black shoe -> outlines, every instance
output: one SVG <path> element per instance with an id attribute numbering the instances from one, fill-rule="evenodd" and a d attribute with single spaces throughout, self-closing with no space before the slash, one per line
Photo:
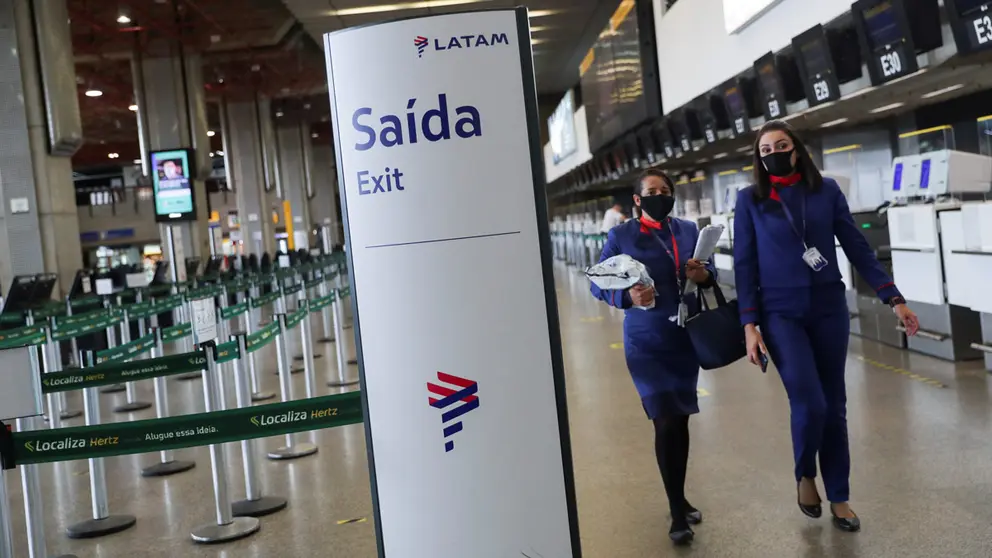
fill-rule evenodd
<path id="1" fill-rule="evenodd" d="M 800 485 L 797 483 L 797 503 L 802 513 L 808 517 L 816 519 L 822 517 L 822 504 L 818 503 L 814 505 L 806 505 L 801 502 L 800 491 Z"/>
<path id="2" fill-rule="evenodd" d="M 694 531 L 687 525 L 676 525 L 673 523 L 669 533 L 669 537 L 676 546 L 685 546 L 690 544 L 694 538 Z"/>
<path id="3" fill-rule="evenodd" d="M 836 528 L 842 531 L 852 533 L 861 531 L 861 525 L 860 520 L 856 515 L 852 518 L 841 518 L 834 514 L 832 506 L 831 505 L 832 523 Z"/>
<path id="4" fill-rule="evenodd" d="M 687 502 L 685 502 L 686 515 L 686 519 L 689 525 L 699 525 L 703 520 L 703 516 L 701 512 L 697 509 Z"/>

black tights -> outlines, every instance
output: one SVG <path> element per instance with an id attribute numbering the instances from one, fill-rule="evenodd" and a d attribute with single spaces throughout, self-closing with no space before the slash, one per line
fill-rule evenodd
<path id="1" fill-rule="evenodd" d="M 687 469 L 689 446 L 689 430 L 688 426 L 689 416 L 685 415 L 659 416 L 653 420 L 656 436 L 655 445 L 657 461 L 661 472 L 671 511 L 673 526 L 688 527 L 686 520 L 686 514 L 689 510 L 685 495 L 685 481 Z"/>

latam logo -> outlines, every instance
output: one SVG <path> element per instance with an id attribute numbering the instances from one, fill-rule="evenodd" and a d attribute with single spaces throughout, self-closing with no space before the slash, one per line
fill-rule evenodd
<path id="1" fill-rule="evenodd" d="M 442 416 L 443 432 L 445 440 L 445 453 L 454 450 L 454 442 L 449 438 L 463 429 L 463 425 L 459 418 L 471 411 L 479 407 L 478 388 L 477 382 L 440 372 L 436 372 L 439 384 L 427 383 L 428 390 L 430 394 L 429 402 L 432 407 L 443 410 Z"/>
<path id="2" fill-rule="evenodd" d="M 429 44 L 428 38 L 421 36 L 416 36 L 414 43 L 417 48 L 418 57 L 422 57 L 424 52 Z"/>
<path id="3" fill-rule="evenodd" d="M 458 36 L 453 36 L 448 39 L 441 39 L 435 38 L 433 41 L 433 51 L 443 51 L 455 49 L 462 49 L 486 47 L 490 47 L 498 45 L 510 45 L 508 37 L 505 33 L 492 33 L 488 35 L 484 34 L 470 34 Z M 418 54 L 418 58 L 422 58 L 423 54 L 430 45 L 431 40 L 423 36 L 417 36 L 414 41 Z"/>

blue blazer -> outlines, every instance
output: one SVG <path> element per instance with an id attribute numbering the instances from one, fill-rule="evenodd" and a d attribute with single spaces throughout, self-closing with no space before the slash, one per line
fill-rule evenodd
<path id="1" fill-rule="evenodd" d="M 680 294 L 676 277 L 676 267 L 666 248 L 674 255 L 677 243 L 681 281 L 685 284 L 685 263 L 692 257 L 699 234 L 697 225 L 693 222 L 670 217 L 662 230 L 642 232 L 640 222 L 631 220 L 612 229 L 604 246 L 600 261 L 621 254 L 629 255 L 646 266 L 655 284 L 656 294 L 654 308 L 649 310 L 632 309 L 632 302 L 628 291 L 604 290 L 592 285 L 591 290 L 593 296 L 612 306 L 626 310 L 624 324 L 624 344 L 627 364 L 641 398 L 664 392 L 695 392 L 699 366 L 690 340 L 684 328 L 680 327 L 670 318 L 677 316 Z M 684 297 L 691 310 L 695 303 L 695 294 L 689 294 Z M 711 274 L 715 278 L 715 268 L 707 263 Z"/>
<path id="2" fill-rule="evenodd" d="M 874 252 L 854 222 L 845 196 L 834 179 L 824 178 L 822 188 L 816 192 L 810 192 L 803 181 L 792 186 L 776 188 L 778 199 L 757 200 L 754 185 L 741 190 L 736 200 L 734 232 L 734 266 L 737 292 L 742 324 L 757 323 L 762 312 L 794 312 L 798 308 L 809 310 L 846 309 L 843 283 L 836 256 L 835 236 L 857 272 L 872 286 L 883 301 L 900 294 L 891 278 L 878 261 Z M 805 249 L 802 240 L 787 220 L 782 204 L 787 204 L 799 233 L 803 232 L 803 200 L 805 196 L 805 242 L 810 248 L 816 247 L 828 263 L 824 269 L 814 272 L 802 258 Z"/>

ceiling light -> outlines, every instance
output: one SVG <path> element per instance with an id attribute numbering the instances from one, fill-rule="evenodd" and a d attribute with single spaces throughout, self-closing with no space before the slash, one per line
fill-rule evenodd
<path id="1" fill-rule="evenodd" d="M 558 10 L 545 9 L 545 10 L 528 10 L 528 16 L 532 18 L 544 17 L 556 14 L 560 11 Z"/>
<path id="2" fill-rule="evenodd" d="M 116 159 L 119 158 L 119 154 L 114 152 L 110 152 L 112 153 L 108 153 L 108 158 L 112 159 Z"/>
<path id="3" fill-rule="evenodd" d="M 311 134 L 312 139 L 313 138 L 318 138 L 319 136 L 319 134 L 315 132 Z"/>
<path id="4" fill-rule="evenodd" d="M 217 156 L 223 157 L 224 156 L 224 152 L 220 150 L 219 150 L 215 152 Z"/>
<path id="5" fill-rule="evenodd" d="M 736 149 L 738 150 L 735 151 L 742 153 L 748 152 L 752 151 L 753 147 L 749 145 Z"/>
<path id="6" fill-rule="evenodd" d="M 256 72 L 260 71 L 260 65 L 258 64 L 253 64 L 251 67 L 251 71 Z"/>
<path id="7" fill-rule="evenodd" d="M 134 159 L 133 162 L 134 165 L 140 165 L 142 164 L 142 160 L 140 159 Z"/>
<path id="8" fill-rule="evenodd" d="M 219 43 L 221 40 L 221 36 L 216 34 L 212 34 L 211 36 L 210 34 L 210 42 L 213 44 Z"/>
<path id="9" fill-rule="evenodd" d="M 207 132 L 207 136 L 210 137 L 216 136 L 215 135 L 215 131 L 211 130 L 208 130 Z"/>
<path id="10" fill-rule="evenodd" d="M 549 30 L 552 27 L 548 26 L 532 26 L 530 29 L 531 32 L 540 32 Z"/>
<path id="11" fill-rule="evenodd" d="M 729 154 L 726 152 L 721 152 L 723 153 L 719 153 L 713 156 L 713 159 L 719 159 L 727 157 Z"/>
<path id="12" fill-rule="evenodd" d="M 845 117 L 828 122 L 821 125 L 821 128 L 826 128 L 834 126 L 848 122 L 849 119 Z"/>
<path id="13" fill-rule="evenodd" d="M 898 108 L 904 106 L 905 104 L 903 101 L 894 103 L 875 108 L 870 111 L 871 114 L 876 114 L 884 112 Z"/>
<path id="14" fill-rule="evenodd" d="M 926 99 L 935 97 L 958 90 L 966 86 L 963 84 L 957 84 L 955 85 L 932 91 L 922 95 L 921 98 Z"/>
<path id="15" fill-rule="evenodd" d="M 541 39 L 533 38 L 532 37 L 531 42 L 532 45 L 536 45 L 541 44 L 547 42 L 545 39 Z"/>
<path id="16" fill-rule="evenodd" d="M 276 117 L 281 117 L 285 114 L 281 111 L 278 111 L 275 113 Z"/>
<path id="17" fill-rule="evenodd" d="M 484 2 L 489 0 L 423 0 L 425 1 L 402 2 L 391 4 L 350 8 L 331 10 L 324 12 L 324 16 L 350 16 L 418 9 L 426 9 L 450 6 L 454 6 Z"/>
<path id="18" fill-rule="evenodd" d="M 103 92 L 101 90 L 95 89 L 89 89 L 85 91 L 85 95 L 88 97 L 93 97 L 93 98 L 102 96 Z"/>
<path id="19" fill-rule="evenodd" d="M 309 110 L 311 107 L 312 106 L 308 103 L 305 103 L 303 106 L 303 107 L 305 110 Z"/>
<path id="20" fill-rule="evenodd" d="M 122 24 L 128 24 L 132 22 L 131 18 L 124 14 L 120 14 L 116 19 L 117 23 Z"/>
<path id="21" fill-rule="evenodd" d="M 137 112 L 138 110 L 138 105 L 136 104 L 133 104 L 129 105 L 128 109 L 133 112 Z"/>
<path id="22" fill-rule="evenodd" d="M 209 157 L 213 158 L 215 155 L 215 153 L 213 152 L 209 152 L 208 155 Z"/>

